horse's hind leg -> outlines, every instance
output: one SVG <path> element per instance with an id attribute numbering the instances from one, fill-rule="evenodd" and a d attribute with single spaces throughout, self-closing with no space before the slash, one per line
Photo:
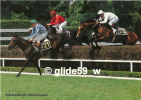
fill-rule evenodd
<path id="1" fill-rule="evenodd" d="M 90 44 L 91 42 L 92 49 L 96 48 L 95 47 L 93 44 L 93 39 L 91 39 Z"/>
<path id="2" fill-rule="evenodd" d="M 69 39 L 69 46 L 71 49 L 72 45 L 72 41 L 73 40 Z"/>
<path id="3" fill-rule="evenodd" d="M 38 65 L 38 60 L 34 60 L 33 62 L 35 67 L 37 67 L 39 74 L 42 75 L 41 71 Z"/>

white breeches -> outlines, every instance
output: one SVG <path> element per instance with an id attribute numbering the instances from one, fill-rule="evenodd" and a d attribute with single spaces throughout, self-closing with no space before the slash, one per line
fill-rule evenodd
<path id="1" fill-rule="evenodd" d="M 33 42 L 41 43 L 40 42 L 40 41 L 46 38 L 48 34 L 49 33 L 42 33 L 44 34 L 39 34 L 34 38 Z"/>
<path id="2" fill-rule="evenodd" d="M 116 17 L 110 21 L 109 22 L 108 24 L 111 26 L 120 20 L 118 19 L 120 18 Z"/>
<path id="3" fill-rule="evenodd" d="M 58 33 L 61 34 L 63 30 L 63 27 L 67 25 L 67 22 L 65 21 L 61 23 L 53 26 L 51 27 L 55 27 Z"/>

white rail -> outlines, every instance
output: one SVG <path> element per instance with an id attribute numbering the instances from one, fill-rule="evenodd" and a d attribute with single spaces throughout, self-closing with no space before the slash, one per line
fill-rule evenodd
<path id="1" fill-rule="evenodd" d="M 93 60 L 79 59 L 48 59 L 42 58 L 38 60 L 39 68 L 41 65 L 41 61 L 63 61 L 76 62 L 80 62 L 80 67 L 83 67 L 83 62 L 99 62 L 112 63 L 129 63 L 130 65 L 130 72 L 133 72 L 133 64 L 136 63 L 141 63 L 141 61 L 137 60 Z M 5 65 L 5 60 L 27 60 L 24 58 L 0 58 L 1 61 L 2 59 L 2 67 L 6 66 Z"/>
<path id="2" fill-rule="evenodd" d="M 12 32 L 10 33 L 15 32 L 28 32 L 30 30 L 28 29 L 0 29 L 0 32 Z M 0 37 L 0 41 L 7 40 L 11 40 L 12 37 Z M 27 37 L 22 37 L 25 39 L 27 39 Z"/>
<path id="3" fill-rule="evenodd" d="M 11 40 L 13 38 L 11 37 L 0 37 L 0 41 L 5 40 Z M 28 37 L 27 37 L 23 37 L 21 38 L 28 39 Z"/>
<path id="4" fill-rule="evenodd" d="M 0 29 L 0 32 L 28 32 L 29 29 Z"/>

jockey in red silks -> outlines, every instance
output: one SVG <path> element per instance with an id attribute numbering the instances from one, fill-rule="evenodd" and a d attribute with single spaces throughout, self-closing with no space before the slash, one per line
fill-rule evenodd
<path id="1" fill-rule="evenodd" d="M 55 11 L 50 11 L 50 14 L 52 18 L 50 23 L 46 25 L 48 25 L 56 28 L 57 32 L 57 33 L 61 34 L 63 30 L 63 27 L 67 25 L 67 23 L 65 19 L 66 18 L 61 17 L 63 16 L 57 15 Z"/>

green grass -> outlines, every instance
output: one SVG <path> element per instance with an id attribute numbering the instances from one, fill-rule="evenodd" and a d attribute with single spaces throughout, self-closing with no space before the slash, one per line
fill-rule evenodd
<path id="1" fill-rule="evenodd" d="M 107 79 L 89 78 L 79 77 L 63 77 L 47 76 L 43 76 L 25 75 L 21 75 L 21 77 L 17 78 L 15 78 L 15 74 L 1 74 L 1 78 L 2 96 L 2 100 L 141 100 L 141 81 L 131 80 L 127 80 Z M 48 94 L 48 96 L 5 96 L 5 94 Z"/>
<path id="2" fill-rule="evenodd" d="M 124 77 L 132 77 L 141 78 L 141 72 L 136 72 L 122 71 L 110 71 L 102 70 L 100 74 L 100 75 L 105 76 L 109 76 Z M 10 71 L 19 72 L 21 68 L 22 67 L 2 67 L 1 70 L 4 71 Z M 38 73 L 38 72 L 37 68 L 31 67 L 26 67 L 24 70 L 24 72 L 27 72 Z M 93 75 L 93 71 L 91 70 L 89 70 L 88 73 L 89 75 Z M 42 73 L 44 73 L 44 68 L 41 68 Z"/>

